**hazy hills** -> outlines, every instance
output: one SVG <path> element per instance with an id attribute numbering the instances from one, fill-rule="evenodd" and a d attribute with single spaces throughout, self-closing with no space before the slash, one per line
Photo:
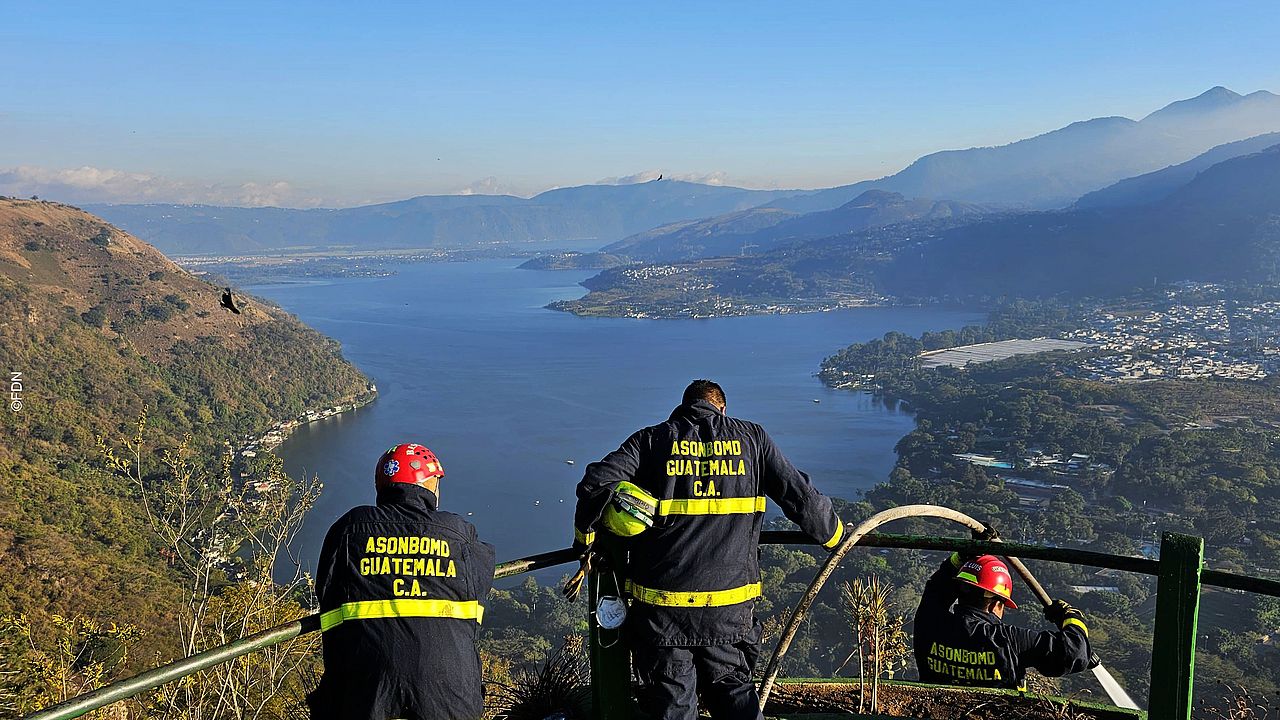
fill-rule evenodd
<path id="1" fill-rule="evenodd" d="M 594 185 L 552 190 L 528 199 L 506 196 L 424 196 L 396 202 L 338 210 L 306 210 L 167 205 L 94 205 L 86 207 L 171 254 L 212 254 L 245 253 L 294 247 L 351 246 L 359 248 L 393 248 L 466 247 L 486 244 L 598 239 L 601 245 L 647 229 L 677 221 L 720 215 L 757 206 L 787 194 L 783 191 L 762 191 L 665 180 L 627 185 Z"/>
<path id="2" fill-rule="evenodd" d="M 596 240 L 602 246 L 624 240 L 628 246 L 652 245 L 652 249 L 635 251 L 646 257 L 678 257 L 741 252 L 744 245 L 768 245 L 782 239 L 848 231 L 882 222 L 869 218 L 841 228 L 828 216 L 753 238 L 744 237 L 807 213 L 838 210 L 873 189 L 913 199 L 926 198 L 964 205 L 906 212 L 911 216 L 937 215 L 974 205 L 1043 209 L 1067 206 L 1084 195 L 1123 180 L 1184 162 L 1216 146 L 1280 130 L 1280 97 L 1263 90 L 1243 96 L 1218 86 L 1194 98 L 1175 102 L 1137 121 L 1121 117 L 1094 118 L 1003 146 L 943 151 L 926 155 L 894 175 L 824 190 L 761 191 L 667 180 L 627 185 L 593 185 L 555 189 L 527 199 L 508 196 L 424 196 L 396 202 L 337 210 L 309 210 L 168 205 L 92 205 L 86 207 L 170 254 L 228 254 L 321 246 L 351 246 L 362 249 L 415 247 L 430 248 L 541 241 Z"/>
<path id="3" fill-rule="evenodd" d="M 882 276 L 884 287 L 893 294 L 938 296 L 1049 295 L 1060 293 L 1079 295 L 1105 295 L 1155 283 L 1182 280 L 1267 282 L 1276 279 L 1280 249 L 1280 148 L 1279 144 L 1261 152 L 1228 159 L 1203 170 L 1190 181 L 1156 202 L 1118 207 L 1016 215 L 952 229 L 918 250 L 901 254 Z"/>
<path id="4" fill-rule="evenodd" d="M 1165 198 L 1180 187 L 1191 181 L 1199 172 L 1225 160 L 1263 150 L 1280 143 L 1280 131 L 1218 146 L 1186 162 L 1133 178 L 1129 178 L 1102 189 L 1084 195 L 1073 206 L 1078 209 L 1111 207 L 1146 204 Z"/>
<path id="5" fill-rule="evenodd" d="M 706 220 L 660 227 L 607 246 L 603 250 L 647 261 L 666 261 L 725 255 L 766 252 L 784 243 L 807 239 L 831 236 L 904 222 L 981 215 L 985 209 L 973 204 L 923 199 L 907 199 L 902 194 L 870 189 L 837 209 L 803 214 L 767 207 Z"/>
<path id="6" fill-rule="evenodd" d="M 147 415 L 143 461 L 152 473 L 159 448 L 173 449 L 188 434 L 194 464 L 219 468 L 223 439 L 265 429 L 269 423 L 365 389 L 366 378 L 342 358 L 338 346 L 284 312 L 249 299 L 242 315 L 233 315 L 217 306 L 221 290 L 184 271 L 147 244 L 78 209 L 49 202 L 0 200 L 0 365 L 22 374 L 24 405 L 0 416 L 0 614 L 26 613 L 37 622 L 48 613 L 125 619 L 145 628 L 157 626 L 177 592 L 163 560 L 159 562 L 132 482 L 104 470 L 95 439 L 133 437 L 140 414 Z M 154 632 L 136 651 L 143 663 L 167 640 Z"/>
<path id="7" fill-rule="evenodd" d="M 1280 277 L 1280 144 L 1259 152 L 1231 157 L 1201 170 L 1180 186 L 1169 189 L 1171 183 L 1191 172 L 1178 166 L 1122 185 L 1138 189 L 1146 183 L 1163 198 L 1131 192 L 1129 205 L 1052 211 L 990 213 L 977 219 L 961 216 L 923 218 L 831 236 L 797 240 L 756 255 L 673 261 L 673 268 L 659 274 L 610 269 L 582 283 L 591 293 L 578 300 L 557 304 L 557 308 L 585 314 L 679 315 L 689 308 L 706 308 L 708 312 L 753 312 L 765 307 L 823 307 L 881 301 L 885 297 L 908 301 L 947 299 L 980 302 L 1000 297 L 1085 296 L 1103 297 L 1179 280 L 1219 282 L 1276 282 Z M 1216 149 L 1209 158 L 1228 155 L 1251 146 L 1247 143 Z M 1206 160 L 1197 157 L 1192 169 Z"/>
<path id="8" fill-rule="evenodd" d="M 1280 130 L 1280 97 L 1262 90 L 1243 96 L 1221 87 L 1216 87 L 1192 99 L 1175 102 L 1137 121 L 1121 117 L 1106 117 L 1073 123 L 1060 129 L 1003 146 L 945 151 L 926 155 L 895 175 L 772 202 L 772 206 L 801 213 L 838 207 L 868 189 L 894 191 L 909 197 L 930 197 L 969 202 L 1043 209 L 1067 206 L 1082 195 L 1118 181 L 1184 161 L 1220 144 Z"/>
<path id="9" fill-rule="evenodd" d="M 783 243 L 850 232 L 902 222 L 980 215 L 996 207 L 1046 208 L 1067 205 L 1081 196 L 1080 207 L 1099 207 L 1159 199 L 1216 162 L 1264 148 L 1280 140 L 1280 128 L 1280 97 L 1263 91 L 1244 96 L 1218 86 L 1192 99 L 1175 102 L 1138 121 L 1117 117 L 1093 119 L 1001 147 L 939 152 L 923 157 L 899 173 L 879 180 L 780 198 L 751 211 L 651 229 L 608 246 L 604 250 L 647 261 L 666 261 L 767 251 Z M 1132 177 L 1155 170 L 1148 176 Z"/>

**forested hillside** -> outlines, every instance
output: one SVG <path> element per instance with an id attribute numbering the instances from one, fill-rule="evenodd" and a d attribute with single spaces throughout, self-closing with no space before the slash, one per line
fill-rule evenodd
<path id="1" fill-rule="evenodd" d="M 234 480 L 224 465 L 228 442 L 320 405 L 365 391 L 367 379 L 342 357 L 339 346 L 277 308 L 248 299 L 240 316 L 219 307 L 220 289 L 186 272 L 149 246 L 83 211 L 55 203 L 0 199 L 0 360 L 9 389 L 0 425 L 0 618 L 29 628 L 36 645 L 58 635 L 68 618 L 83 618 L 108 627 L 126 623 L 141 630 L 132 658 L 143 666 L 179 647 L 174 618 L 186 596 L 179 590 L 181 557 L 157 538 L 142 503 L 143 491 L 165 493 L 167 483 L 183 481 L 166 472 L 167 454 L 185 451 L 193 477 L 209 479 L 212 489 L 229 498 L 237 489 L 216 487 Z M 139 436 L 143 441 L 128 473 L 115 471 L 103 450 Z M 0 643 L 0 652 L 15 652 L 15 645 Z M 23 667 L 22 661 L 9 656 L 10 667 Z"/>

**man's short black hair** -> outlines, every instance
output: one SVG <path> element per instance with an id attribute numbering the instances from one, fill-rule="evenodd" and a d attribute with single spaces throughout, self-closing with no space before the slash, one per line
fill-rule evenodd
<path id="1" fill-rule="evenodd" d="M 722 407 L 726 405 L 725 395 L 721 387 L 713 381 L 704 379 L 698 379 L 691 382 L 685 389 L 682 400 L 682 404 L 690 404 L 699 400 L 706 400 Z"/>

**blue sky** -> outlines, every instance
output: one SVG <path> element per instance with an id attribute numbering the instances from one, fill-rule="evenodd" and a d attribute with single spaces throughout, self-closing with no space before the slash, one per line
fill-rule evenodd
<path id="1" fill-rule="evenodd" d="M 889 174 L 931 150 L 1007 143 L 1089 117 L 1120 114 L 1135 118 L 1219 84 L 1240 92 L 1280 89 L 1280 9 L 1271 2 L 859 3 L 644 2 L 296 3 L 86 3 L 11 3 L 0 26 L 0 171 L 10 192 L 40 191 L 72 201 L 203 201 L 233 204 L 344 205 L 425 194 L 496 190 L 523 194 L 651 171 L 752 187 L 823 187 Z"/>

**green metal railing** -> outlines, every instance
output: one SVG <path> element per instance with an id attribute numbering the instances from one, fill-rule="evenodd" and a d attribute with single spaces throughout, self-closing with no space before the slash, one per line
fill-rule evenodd
<path id="1" fill-rule="evenodd" d="M 857 547 L 891 548 L 999 555 L 1119 570 L 1158 577 L 1149 713 L 1151 718 L 1190 719 L 1200 589 L 1205 585 L 1280 597 L 1280 581 L 1203 569 L 1203 539 L 1166 532 L 1162 538 L 1160 561 L 1066 548 L 1055 548 L 1017 543 L 876 533 L 865 536 Z M 29 715 L 23 720 L 68 720 L 233 659 L 321 629 L 318 614 L 266 630 L 112 684 Z M 592 623 L 591 661 L 593 694 L 597 716 L 604 720 L 628 720 L 631 712 L 629 658 L 624 644 L 609 631 L 600 630 Z M 577 554 L 570 548 L 501 563 L 494 577 L 503 578 L 577 561 Z M 762 533 L 761 544 L 816 545 L 806 534 L 796 531 L 770 531 Z M 589 611 L 593 611 L 601 578 L 592 575 L 589 588 Z"/>

